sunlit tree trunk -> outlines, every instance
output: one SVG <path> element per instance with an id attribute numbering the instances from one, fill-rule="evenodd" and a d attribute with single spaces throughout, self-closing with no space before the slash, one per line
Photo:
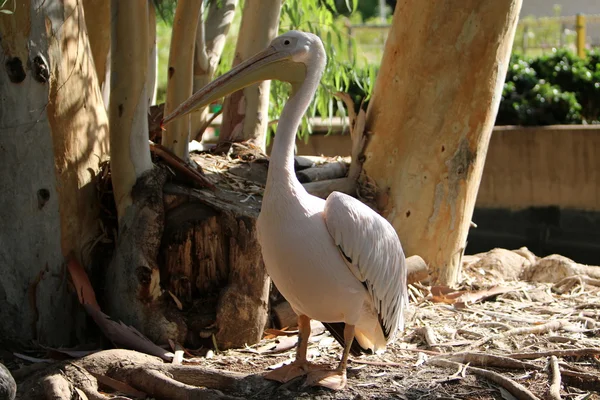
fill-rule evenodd
<path id="1" fill-rule="evenodd" d="M 429 264 L 433 282 L 452 285 L 459 280 L 461 262 L 489 141 L 498 107 L 522 0 L 477 0 L 424 2 L 420 0 L 404 0 L 397 3 L 380 70 L 368 111 L 367 130 L 371 135 L 366 151 L 365 172 L 379 185 L 378 205 L 397 230 L 407 255 L 420 255 Z"/>
<path id="2" fill-rule="evenodd" d="M 169 61 L 166 103 L 164 109 L 164 114 L 167 115 L 192 95 L 193 83 L 193 60 L 197 26 L 202 2 L 195 0 L 179 0 L 177 6 L 173 24 Z M 190 139 L 190 116 L 186 115 L 168 124 L 162 136 L 162 145 L 181 158 L 188 160 L 188 146 Z"/>
<path id="3" fill-rule="evenodd" d="M 158 56 L 157 37 L 156 14 L 155 6 L 152 0 L 148 0 L 148 19 L 149 23 L 148 27 L 149 33 L 149 38 L 148 42 L 149 50 L 148 66 L 147 81 L 147 91 L 148 101 L 150 106 L 156 104 L 157 90 L 157 84 Z"/>
<path id="4" fill-rule="evenodd" d="M 226 0 L 221 2 L 214 1 L 210 3 L 208 13 L 204 19 L 205 11 L 201 12 L 198 21 L 198 26 L 196 36 L 194 66 L 193 91 L 197 91 L 210 82 L 213 78 L 223 51 L 229 29 L 233 21 L 238 0 Z M 192 138 L 200 139 L 199 135 L 204 127 L 207 121 L 208 112 L 207 108 L 203 108 L 191 114 L 190 113 Z"/>
<path id="5" fill-rule="evenodd" d="M 94 261 L 90 254 L 98 234 L 98 211 L 94 182 L 101 161 L 106 160 L 108 151 L 108 122 L 96 76 L 81 3 L 75 0 L 18 1 L 14 15 L 0 14 L 0 58 L 3 62 L 0 78 L 0 178 L 3 193 L 0 197 L 0 304 L 0 340 L 34 341 L 52 345 L 69 345 L 77 341 L 85 320 L 74 293 L 68 290 L 66 260 L 70 253 L 85 266 Z"/>
<path id="6" fill-rule="evenodd" d="M 266 134 L 268 126 L 268 109 L 270 85 L 270 80 L 246 88 L 231 95 L 225 100 L 223 110 L 223 121 L 219 141 L 228 142 L 250 140 L 264 150 L 266 143 Z M 277 34 L 281 7 L 281 0 L 246 0 L 244 6 L 241 25 L 235 52 L 234 66 L 267 47 Z"/>
<path id="7" fill-rule="evenodd" d="M 112 41 L 113 55 L 111 59 L 111 92 L 109 112 L 111 128 L 111 166 L 113 189 L 119 217 L 124 217 L 126 208 L 132 205 L 131 190 L 137 179 L 145 172 L 152 168 L 148 143 L 148 124 L 147 120 L 148 102 L 147 92 L 148 88 L 148 63 L 139 60 L 148 60 L 148 7 L 147 0 L 133 0 L 126 2 L 112 0 L 111 6 L 112 20 Z"/>
<path id="8" fill-rule="evenodd" d="M 104 0 L 83 0 L 85 19 L 90 45 L 98 80 L 98 84 L 102 92 L 105 107 L 108 108 L 110 82 L 110 1 Z"/>

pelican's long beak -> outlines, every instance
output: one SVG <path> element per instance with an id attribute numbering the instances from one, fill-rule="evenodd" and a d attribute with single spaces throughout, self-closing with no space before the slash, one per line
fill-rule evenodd
<path id="1" fill-rule="evenodd" d="M 278 50 L 272 46 L 238 65 L 228 72 L 202 88 L 163 119 L 160 126 L 164 126 L 176 118 L 185 115 L 198 108 L 209 104 L 236 91 L 261 81 L 275 79 L 288 82 L 294 86 L 304 81 L 306 70 L 305 64 L 293 61 L 291 53 L 287 51 Z"/>

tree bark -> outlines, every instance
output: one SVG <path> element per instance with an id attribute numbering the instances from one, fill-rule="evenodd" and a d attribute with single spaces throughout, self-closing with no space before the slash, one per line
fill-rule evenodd
<path id="1" fill-rule="evenodd" d="M 147 80 L 147 85 L 148 106 L 153 106 L 156 102 L 157 95 L 158 63 L 157 33 L 156 18 L 156 9 L 153 0 L 148 0 L 148 21 L 149 38 L 148 42 L 149 48 L 148 69 Z"/>
<path id="2" fill-rule="evenodd" d="M 467 0 L 458 4 L 448 0 L 429 2 L 406 0 L 398 2 L 367 117 L 367 129 L 372 135 L 366 149 L 365 172 L 378 183 L 378 206 L 397 231 L 407 255 L 419 254 L 430 265 L 432 281 L 453 286 L 459 279 L 461 261 L 490 137 L 498 107 L 522 0 Z"/>
<path id="3" fill-rule="evenodd" d="M 268 126 L 268 109 L 270 86 L 270 80 L 248 87 L 231 95 L 225 99 L 223 110 L 223 120 L 219 142 L 229 142 L 250 140 L 264 151 L 266 146 L 266 134 Z M 281 6 L 281 0 L 246 0 L 244 7 L 233 66 L 237 65 L 258 52 L 265 49 L 278 33 L 278 29 Z"/>
<path id="4" fill-rule="evenodd" d="M 206 85 L 212 80 L 222 54 L 228 32 L 235 15 L 238 0 L 227 0 L 220 2 L 214 1 L 210 3 L 210 7 L 205 21 L 203 20 L 204 12 L 201 12 L 198 21 L 195 47 L 193 92 L 197 91 Z M 202 130 L 205 126 L 208 119 L 208 111 L 206 107 L 190 114 L 191 122 L 191 129 L 192 137 L 197 140 L 201 139 Z"/>
<path id="5" fill-rule="evenodd" d="M 111 168 L 113 188 L 119 219 L 123 216 L 127 208 L 132 205 L 131 191 L 137 179 L 152 168 L 148 143 L 148 123 L 147 118 L 148 110 L 147 81 L 149 52 L 148 39 L 148 0 L 135 0 L 124 2 L 112 0 L 111 6 L 112 22 L 111 20 L 112 34 L 111 81 L 110 98 Z"/>
<path id="6" fill-rule="evenodd" d="M 106 0 L 83 0 L 83 6 L 85 15 L 85 19 L 91 50 L 98 80 L 98 84 L 101 90 L 105 108 L 108 109 L 110 82 L 110 47 L 111 43 L 110 32 L 110 2 Z"/>
<path id="7" fill-rule="evenodd" d="M 81 3 L 73 0 L 18 1 L 15 14 L 0 16 L 0 57 L 3 69 L 0 78 L 0 169 L 3 193 L 0 197 L 0 261 L 0 304 L 0 339 L 27 342 L 32 340 L 49 345 L 68 345 L 80 339 L 85 319 L 74 295 L 67 290 L 65 259 L 71 252 L 83 265 L 91 265 L 90 255 L 98 230 L 98 209 L 93 179 L 108 151 L 108 122 L 96 76 Z"/>
<path id="8" fill-rule="evenodd" d="M 167 96 L 163 115 L 168 115 L 192 95 L 193 83 L 193 69 L 194 47 L 199 16 L 202 2 L 195 0 L 178 0 L 173 26 L 171 44 L 169 56 L 169 64 L 167 90 Z M 186 115 L 175 120 L 168 124 L 162 136 L 162 145 L 184 160 L 188 160 L 188 146 L 190 139 L 190 116 Z"/>
<path id="9" fill-rule="evenodd" d="M 112 0 L 111 6 L 112 24 L 112 46 L 110 118 L 111 146 L 111 169 L 113 189 L 119 220 L 119 230 L 114 256 L 106 272 L 105 296 L 108 315 L 135 327 L 155 342 L 166 343 L 168 339 L 182 340 L 185 334 L 185 327 L 175 316 L 169 320 L 163 315 L 167 312 L 160 283 L 160 275 L 157 258 L 163 230 L 164 216 L 162 188 L 166 179 L 166 172 L 160 168 L 153 168 L 148 142 L 148 105 L 147 86 L 149 21 L 147 0 Z"/>

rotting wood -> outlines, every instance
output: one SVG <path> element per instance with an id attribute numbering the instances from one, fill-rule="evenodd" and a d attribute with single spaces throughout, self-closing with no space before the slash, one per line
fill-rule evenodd
<path id="1" fill-rule="evenodd" d="M 165 185 L 165 190 L 172 199 L 173 206 L 168 208 L 160 258 L 163 262 L 161 274 L 166 289 L 175 295 L 183 304 L 184 318 L 189 329 L 186 343 L 200 346 L 203 337 L 208 340 L 204 343 L 211 346 L 210 339 L 213 333 L 219 349 L 225 349 L 257 343 L 261 338 L 267 321 L 269 280 L 263 263 L 255 226 L 260 208 L 259 196 L 246 195 L 237 184 L 242 185 L 229 173 L 215 174 L 210 171 L 224 159 L 217 157 L 193 157 L 204 168 L 206 178 L 215 180 L 215 191 L 197 190 L 171 184 Z M 248 164 L 241 162 L 240 167 Z"/>

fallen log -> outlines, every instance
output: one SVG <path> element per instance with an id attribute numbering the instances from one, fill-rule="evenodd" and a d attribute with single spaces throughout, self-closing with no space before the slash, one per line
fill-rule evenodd
<path id="1" fill-rule="evenodd" d="M 296 175 L 300 183 L 304 183 L 321 181 L 341 178 L 345 177 L 348 171 L 348 164 L 343 161 L 337 161 L 305 169 L 297 172 Z"/>

